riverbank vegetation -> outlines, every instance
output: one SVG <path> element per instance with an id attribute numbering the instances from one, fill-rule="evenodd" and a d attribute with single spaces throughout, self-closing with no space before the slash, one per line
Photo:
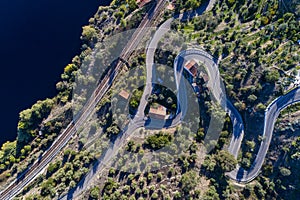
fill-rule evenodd
<path id="1" fill-rule="evenodd" d="M 245 199 L 296 199 L 299 195 L 299 158 L 300 151 L 299 126 L 290 120 L 290 113 L 295 113 L 299 106 L 291 107 L 282 113 L 277 123 L 273 140 L 260 176 L 252 182 L 241 186 L 228 179 L 224 173 L 235 168 L 237 162 L 247 169 L 251 167 L 260 143 L 263 138 L 259 136 L 263 127 L 263 113 L 267 105 L 274 99 L 293 87 L 300 67 L 299 32 L 299 3 L 275 0 L 267 1 L 252 0 L 246 1 L 221 0 L 216 2 L 211 11 L 183 22 L 176 19 L 172 24 L 172 30 L 182 33 L 183 37 L 204 49 L 219 60 L 219 69 L 225 84 L 227 95 L 241 114 L 246 125 L 246 132 L 241 151 L 237 161 L 226 151 L 232 135 L 232 123 L 228 115 L 211 101 L 209 88 L 201 78 L 194 80 L 202 90 L 196 96 L 190 84 L 186 91 L 189 95 L 190 105 L 196 105 L 187 111 L 190 117 L 179 126 L 159 131 L 140 129 L 135 132 L 111 162 L 109 167 L 100 174 L 83 197 L 87 199 Z M 86 102 L 89 91 L 86 87 L 79 90 L 78 96 L 73 97 L 74 87 L 78 84 L 95 84 L 103 78 L 99 72 L 89 71 L 85 67 L 95 64 L 100 67 L 107 54 L 100 52 L 95 54 L 93 50 L 99 48 L 99 43 L 112 35 L 137 27 L 154 2 L 147 4 L 142 8 L 133 0 L 114 0 L 110 7 L 100 7 L 96 13 L 83 28 L 82 37 L 82 52 L 73 58 L 71 63 L 66 66 L 56 87 L 58 92 L 56 97 L 38 102 L 30 108 L 20 113 L 20 120 L 18 126 L 18 138 L 14 141 L 3 144 L 0 151 L 0 182 L 3 187 L 26 171 L 51 145 L 73 119 L 74 99 L 81 103 Z M 146 56 L 144 50 L 139 50 L 124 64 L 121 73 L 109 91 L 99 102 L 84 126 L 77 127 L 77 132 L 65 147 L 38 178 L 24 189 L 17 199 L 52 199 L 74 189 L 91 168 L 110 148 L 110 144 L 120 137 L 121 130 L 127 126 L 130 120 L 129 111 L 137 108 L 146 79 Z M 159 63 L 155 68 L 161 79 L 174 84 L 173 64 L 176 54 L 162 48 L 156 51 L 155 60 Z M 164 106 L 172 113 L 177 109 L 176 89 L 170 90 L 159 84 L 154 84 L 155 92 L 149 99 Z M 193 10 L 205 1 L 190 1 L 174 0 L 175 11 L 166 11 L 165 17 L 175 13 Z M 225 125 L 220 128 L 220 137 L 207 145 L 204 140 L 211 120 L 223 121 Z M 105 65 L 101 72 L 107 73 L 110 67 Z M 210 146 L 215 147 L 208 153 L 204 150 Z M 128 95 L 119 95 L 123 89 Z M 162 17 L 156 24 L 164 22 Z M 85 70 L 89 73 L 86 77 Z M 290 177 L 295 177 L 291 182 Z"/>

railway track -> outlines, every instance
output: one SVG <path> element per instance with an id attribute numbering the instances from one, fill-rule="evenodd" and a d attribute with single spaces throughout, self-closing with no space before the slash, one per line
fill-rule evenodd
<path id="1" fill-rule="evenodd" d="M 60 140 L 51 146 L 51 148 L 46 152 L 42 155 L 41 159 L 37 160 L 30 168 L 30 169 L 23 174 L 13 183 L 1 193 L 0 197 L 2 198 L 0 199 L 8 199 L 12 198 L 15 194 L 13 190 L 12 189 L 18 185 L 20 185 L 24 187 L 28 184 L 29 180 L 33 176 L 38 174 L 38 172 L 35 172 L 36 168 L 39 167 L 44 167 L 50 162 L 49 159 L 49 155 L 55 151 L 55 150 L 59 150 L 56 148 L 67 140 L 65 139 L 68 138 L 69 134 L 66 134 L 74 131 L 74 123 L 72 122 L 67 128 L 64 133 L 60 138 Z"/>
<path id="2" fill-rule="evenodd" d="M 149 13 L 144 17 L 137 30 L 135 31 L 127 45 L 123 50 L 115 67 L 112 67 L 107 73 L 95 90 L 90 99 L 87 103 L 79 113 L 56 140 L 50 148 L 42 155 L 40 159 L 36 161 L 33 165 L 5 189 L 0 193 L 0 199 L 3 200 L 11 199 L 18 194 L 44 170 L 45 168 L 59 152 L 69 141 L 76 132 L 77 128 L 82 126 L 89 116 L 94 109 L 96 105 L 106 93 L 110 87 L 112 82 L 114 81 L 121 71 L 123 64 L 120 59 L 127 60 L 131 56 L 132 52 L 136 47 L 139 43 L 146 31 L 145 29 L 147 26 L 150 27 L 152 23 L 160 14 L 166 3 L 166 0 L 158 0 L 155 7 L 151 8 Z M 152 13 L 151 9 L 153 9 Z"/>

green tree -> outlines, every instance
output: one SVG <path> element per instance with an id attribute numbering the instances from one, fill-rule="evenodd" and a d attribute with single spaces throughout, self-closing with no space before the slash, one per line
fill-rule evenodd
<path id="1" fill-rule="evenodd" d="M 246 144 L 248 148 L 252 151 L 254 150 L 255 146 L 255 142 L 253 141 L 248 140 L 247 142 L 246 140 Z"/>
<path id="2" fill-rule="evenodd" d="M 85 26 L 84 25 L 82 34 L 81 39 L 88 42 L 89 42 L 93 41 L 97 36 L 97 32 L 94 27 L 90 26 Z"/>
<path id="3" fill-rule="evenodd" d="M 129 102 L 129 103 L 132 108 L 133 109 L 137 109 L 141 98 L 143 94 L 143 91 L 138 89 L 135 89 L 133 92 L 133 94 Z"/>
<path id="4" fill-rule="evenodd" d="M 198 183 L 199 177 L 197 173 L 195 171 L 191 170 L 192 171 L 189 171 L 184 174 L 183 175 L 180 182 L 182 185 L 182 189 L 185 193 L 189 193 L 191 191 L 196 187 Z"/>
<path id="5" fill-rule="evenodd" d="M 25 152 L 27 153 L 31 151 L 31 146 L 29 145 L 25 145 L 24 148 Z"/>
<path id="6" fill-rule="evenodd" d="M 201 0 L 187 0 L 185 4 L 185 9 L 191 10 L 195 10 L 196 9 L 200 6 L 201 2 Z"/>
<path id="7" fill-rule="evenodd" d="M 203 200 L 219 200 L 220 198 L 215 187 L 214 186 L 210 186 L 209 189 L 208 189 L 203 197 Z"/>
<path id="8" fill-rule="evenodd" d="M 269 23 L 269 19 L 265 16 L 262 16 L 261 19 L 261 21 L 263 25 L 267 25 Z"/>
<path id="9" fill-rule="evenodd" d="M 228 0 L 229 5 L 232 6 L 235 2 L 237 0 Z"/>
<path id="10" fill-rule="evenodd" d="M 172 140 L 173 139 L 172 135 L 165 133 L 164 134 L 161 130 L 158 134 L 153 135 L 146 138 L 146 140 L 145 144 L 151 148 L 152 149 L 159 149 L 164 147 L 169 144 Z"/>
<path id="11" fill-rule="evenodd" d="M 231 171 L 236 168 L 237 162 L 237 161 L 232 154 L 231 155 L 228 151 L 222 150 L 215 155 L 215 157 L 216 163 L 218 167 L 220 167 L 221 170 L 225 172 L 226 171 Z"/>
<path id="12" fill-rule="evenodd" d="M 47 172 L 48 174 L 52 174 L 59 169 L 61 163 L 59 162 L 55 162 L 57 163 L 50 163 L 47 169 Z"/>
<path id="13" fill-rule="evenodd" d="M 174 199 L 177 200 L 182 199 L 182 196 L 180 192 L 178 191 L 176 191 L 174 195 Z"/>
<path id="14" fill-rule="evenodd" d="M 275 82 L 279 80 L 280 75 L 278 71 L 279 70 L 268 70 L 264 72 L 264 76 L 266 81 L 270 83 L 271 83 Z"/>
<path id="15" fill-rule="evenodd" d="M 284 176 L 290 176 L 291 175 L 291 171 L 288 169 L 284 167 L 281 167 L 280 170 L 281 175 Z"/>
<path id="16" fill-rule="evenodd" d="M 52 191 L 55 185 L 54 179 L 53 178 L 49 178 L 48 180 L 42 183 L 41 190 L 41 195 L 44 196 L 48 196 Z"/>
<path id="17" fill-rule="evenodd" d="M 266 108 L 266 106 L 261 103 L 260 103 L 255 107 L 259 110 L 257 111 L 264 111 Z"/>
<path id="18" fill-rule="evenodd" d="M 196 135 L 196 140 L 197 142 L 201 142 L 203 140 L 205 135 L 204 130 L 203 128 L 199 128 Z"/>
<path id="19" fill-rule="evenodd" d="M 137 2 L 136 0 L 126 0 L 127 3 L 129 7 L 130 11 L 130 12 L 134 10 L 138 7 Z"/>
<path id="20" fill-rule="evenodd" d="M 256 101 L 257 99 L 257 97 L 253 94 L 252 94 L 248 96 L 247 100 L 252 103 Z"/>
<path id="21" fill-rule="evenodd" d="M 93 199 L 98 199 L 100 196 L 100 191 L 99 187 L 95 186 L 95 187 L 91 189 L 90 194 L 90 198 Z"/>
<path id="22" fill-rule="evenodd" d="M 25 110 L 20 113 L 20 119 L 18 125 L 18 139 L 17 137 L 18 143 L 19 143 L 24 145 L 31 141 L 31 139 L 35 137 L 36 136 L 39 129 L 39 125 L 42 121 L 42 120 L 48 116 L 51 110 L 54 105 L 54 100 L 50 99 L 47 99 L 43 101 L 39 101 L 35 104 L 29 109 Z M 21 150 L 20 148 L 19 151 Z"/>
<path id="23" fill-rule="evenodd" d="M 158 199 L 158 194 L 155 192 L 154 192 L 151 197 L 151 199 L 154 199 L 152 200 Z"/>
<path id="24" fill-rule="evenodd" d="M 118 127 L 119 126 L 113 125 L 108 128 L 107 129 L 107 133 L 110 135 L 115 135 L 119 134 L 120 131 Z"/>
<path id="25" fill-rule="evenodd" d="M 64 69 L 64 73 L 68 75 L 72 75 L 70 74 L 78 69 L 78 67 L 74 64 L 68 64 Z"/>
<path id="26" fill-rule="evenodd" d="M 105 182 L 104 189 L 103 189 L 106 194 L 111 194 L 116 189 L 118 185 L 112 178 L 107 178 L 109 179 Z"/>

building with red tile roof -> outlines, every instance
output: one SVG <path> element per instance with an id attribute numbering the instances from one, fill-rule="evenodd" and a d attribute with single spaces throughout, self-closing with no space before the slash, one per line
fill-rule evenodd
<path id="1" fill-rule="evenodd" d="M 160 105 L 157 108 L 151 107 L 149 111 L 149 117 L 152 118 L 161 119 L 165 119 L 166 117 L 167 111 L 166 113 L 166 108 Z"/>
<path id="2" fill-rule="evenodd" d="M 130 95 L 127 91 L 123 90 L 119 93 L 120 96 L 126 100 L 128 100 Z"/>
<path id="3" fill-rule="evenodd" d="M 198 71 L 197 69 L 198 65 L 196 61 L 194 60 L 190 60 L 192 61 L 188 61 L 185 65 L 185 69 L 194 77 L 196 77 L 198 75 Z"/>

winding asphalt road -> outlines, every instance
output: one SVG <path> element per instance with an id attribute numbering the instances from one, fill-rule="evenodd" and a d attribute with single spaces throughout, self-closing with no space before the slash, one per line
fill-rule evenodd
<path id="1" fill-rule="evenodd" d="M 214 97 L 217 102 L 229 115 L 233 124 L 233 133 L 232 137 L 228 151 L 237 158 L 240 146 L 243 138 L 244 132 L 244 128 L 242 119 L 239 113 L 229 100 L 227 99 L 225 91 L 224 85 L 220 76 L 218 68 L 217 60 L 209 54 L 203 50 L 199 49 L 191 49 L 183 51 L 179 54 L 175 60 L 176 71 L 175 76 L 176 84 L 178 88 L 180 84 L 179 83 L 183 69 L 183 60 L 190 60 L 194 59 L 203 63 L 208 74 L 210 78 L 207 85 L 210 89 Z M 214 132 L 216 133 L 210 133 L 210 139 L 218 139 L 220 133 Z M 221 131 L 222 127 L 218 127 L 214 127 L 214 130 L 216 130 L 215 128 L 219 131 Z M 181 99 L 181 94 L 177 94 L 179 95 L 178 99 Z M 204 141 L 205 143 L 210 141 Z"/>
<path id="2" fill-rule="evenodd" d="M 259 175 L 262 166 L 269 147 L 271 141 L 275 123 L 281 111 L 290 105 L 300 102 L 300 88 L 297 87 L 285 95 L 281 96 L 273 101 L 266 109 L 265 112 L 264 125 L 264 129 L 262 137 L 263 138 L 258 152 L 254 161 L 251 166 L 249 170 L 244 170 L 243 168 L 239 167 L 233 171 L 226 174 L 227 176 L 236 181 L 246 183 L 251 181 Z"/>
<path id="3" fill-rule="evenodd" d="M 233 135 L 228 150 L 236 159 L 240 148 L 244 133 L 244 126 L 241 116 L 231 103 L 227 100 L 219 73 L 216 59 L 201 49 L 190 49 L 180 53 L 175 60 L 174 64 L 176 84 L 178 91 L 181 91 L 182 83 L 183 59 L 187 60 L 196 59 L 204 63 L 210 78 L 208 85 L 212 92 L 214 97 L 230 116 L 233 123 Z M 152 93 L 153 58 L 157 43 L 160 39 L 168 30 L 170 24 L 174 18 L 172 18 L 164 23 L 155 35 L 148 49 L 147 56 L 147 82 L 139 108 L 137 114 L 127 127 L 111 145 L 106 153 L 96 165 L 96 171 L 103 170 L 111 160 L 124 145 L 136 128 L 142 127 L 157 128 L 157 122 L 153 121 L 152 125 L 147 123 L 144 119 L 143 113 L 147 103 L 146 96 Z M 287 94 L 276 99 L 268 106 L 265 112 L 265 122 L 263 136 L 263 140 L 261 143 L 260 148 L 251 168 L 247 171 L 238 166 L 235 170 L 226 174 L 230 178 L 239 182 L 249 182 L 258 176 L 270 144 L 275 123 L 280 111 L 290 105 L 300 101 L 300 88 L 296 88 Z M 69 140 L 76 131 L 73 127 L 80 126 L 91 112 L 89 111 L 83 114 L 85 115 L 69 125 L 67 130 L 71 130 L 65 135 L 61 136 L 63 141 L 57 142 L 60 148 L 51 148 L 47 157 L 43 156 L 45 159 L 40 162 L 43 164 L 35 163 L 37 167 L 35 171 L 30 171 L 30 176 L 26 176 L 26 179 L 20 184 L 16 182 L 8 188 L 13 188 L 13 191 L 7 190 L 1 192 L 0 196 L 5 197 L 2 199 L 10 199 L 17 194 L 40 173 L 44 170 L 46 166 L 60 150 Z M 182 115 L 185 111 L 183 92 L 178 93 L 179 105 L 177 115 L 167 127 L 176 126 L 182 119 Z M 112 73 L 106 83 L 107 85 L 96 92 L 95 100 L 99 100 L 103 96 L 104 92 L 98 95 L 99 91 L 107 91 L 112 82 L 115 78 L 116 74 Z M 183 19 L 196 16 L 200 12 L 195 12 L 187 14 L 180 15 L 179 18 Z M 72 196 L 68 195 L 62 198 L 70 199 L 81 193 L 82 188 L 72 193 Z M 95 173 L 95 165 L 92 173 L 89 173 L 84 180 L 91 180 Z M 130 45 L 135 45 L 138 40 L 134 40 Z M 93 101 L 92 105 L 98 101 Z M 140 37 L 140 33 L 136 34 Z M 88 108 L 93 107 L 89 105 Z"/>
<path id="4" fill-rule="evenodd" d="M 157 47 L 158 43 L 163 36 L 170 30 L 171 23 L 175 18 L 171 18 L 161 25 L 153 36 L 147 49 L 146 65 L 147 71 L 147 75 L 146 84 L 139 105 L 137 113 L 124 130 L 121 131 L 113 143 L 111 143 L 107 150 L 102 157 L 98 159 L 96 163 L 93 167 L 76 188 L 72 190 L 67 194 L 59 199 L 63 199 L 63 200 L 76 198 L 89 187 L 91 181 L 95 178 L 95 174 L 99 174 L 108 166 L 109 166 L 113 159 L 121 149 L 125 146 L 127 142 L 131 137 L 133 132 L 139 128 L 144 127 L 151 129 L 160 129 L 164 127 L 168 127 L 169 128 L 177 126 L 181 121 L 182 112 L 177 114 L 174 119 L 170 120 L 166 120 L 152 119 L 145 121 L 144 111 L 148 103 L 147 98 L 152 92 L 153 87 L 152 82 L 153 84 L 155 78 L 154 59 L 154 54 Z M 174 68 L 177 68 L 176 63 L 174 63 Z M 185 89 L 181 86 L 180 89 L 182 91 Z M 183 106 L 184 102 L 178 102 Z M 205 11 L 202 8 L 201 12 Z M 184 15 L 179 16 L 182 18 Z M 177 74 L 180 76 L 183 74 Z"/>
<path id="5" fill-rule="evenodd" d="M 166 123 L 170 127 L 175 126 L 181 122 L 187 107 L 184 92 L 185 92 L 182 81 L 183 63 L 184 60 L 196 59 L 204 64 L 210 78 L 208 85 L 212 92 L 214 97 L 221 106 L 229 115 L 233 124 L 233 135 L 228 150 L 236 159 L 244 136 L 244 126 L 242 118 L 237 110 L 226 97 L 225 91 L 219 72 L 216 59 L 206 52 L 200 49 L 190 49 L 180 53 L 174 61 L 174 66 L 176 85 L 178 91 L 178 105 L 179 103 L 177 114 L 171 123 Z M 141 127 L 147 127 L 151 129 L 154 129 L 161 126 L 166 121 L 162 121 L 153 119 L 150 124 L 144 121 L 144 111 L 147 104 L 147 97 L 152 91 L 152 82 L 155 76 L 154 69 L 154 53 L 158 43 L 164 34 L 170 30 L 170 25 L 173 20 L 177 18 L 184 20 L 200 15 L 207 8 L 212 6 L 215 1 L 210 1 L 208 7 L 202 7 L 193 12 L 185 13 L 168 20 L 159 27 L 151 41 L 147 51 L 146 65 L 147 67 L 147 76 L 146 85 L 137 113 L 134 118 L 111 145 L 109 149 L 98 164 L 97 168 L 94 172 L 87 175 L 86 179 L 91 179 L 96 170 L 97 173 L 105 168 L 130 137 L 132 132 Z M 265 112 L 265 123 L 263 135 L 264 139 L 261 144 L 259 151 L 253 164 L 250 170 L 246 171 L 240 167 L 226 174 L 230 178 L 239 182 L 248 182 L 252 180 L 258 175 L 269 147 L 275 122 L 281 110 L 290 105 L 300 101 L 300 89 L 297 88 L 287 94 L 273 101 L 268 107 Z"/>
<path id="6" fill-rule="evenodd" d="M 190 49 L 180 53 L 175 60 L 175 65 L 177 69 L 177 73 L 175 74 L 176 80 L 177 85 L 181 85 L 179 83 L 181 77 L 183 65 L 182 67 L 183 60 L 189 60 L 194 59 L 203 62 L 207 72 L 208 72 L 210 78 L 208 85 L 217 101 L 229 115 L 233 124 L 233 132 L 230 144 L 228 150 L 236 159 L 240 149 L 244 134 L 244 126 L 242 118 L 240 114 L 237 110 L 227 98 L 225 92 L 215 59 L 203 50 L 195 49 Z M 300 88 L 298 87 L 286 94 L 274 100 L 266 109 L 265 114 L 263 138 L 259 150 L 253 163 L 249 170 L 245 170 L 238 165 L 236 169 L 230 172 L 226 173 L 228 177 L 238 182 L 246 183 L 251 181 L 259 175 L 262 166 L 269 147 L 271 141 L 275 123 L 281 111 L 288 106 L 296 103 L 300 102 Z"/>
<path id="7" fill-rule="evenodd" d="M 189 60 L 194 59 L 203 63 L 210 78 L 208 85 L 217 101 L 221 106 L 229 115 L 233 124 L 233 132 L 228 151 L 237 159 L 244 135 L 244 124 L 241 116 L 239 112 L 227 98 L 222 80 L 220 76 L 217 64 L 218 64 L 216 59 L 206 52 L 200 49 L 190 49 L 180 53 L 176 58 L 174 62 L 174 67 L 176 86 L 178 91 L 178 109 L 176 114 L 182 119 L 186 110 L 185 89 L 181 89 L 184 84 L 182 76 L 184 60 Z M 234 181 L 246 183 L 251 181 L 258 176 L 268 150 L 271 140 L 275 122 L 281 110 L 282 110 L 288 106 L 300 101 L 300 88 L 296 88 L 287 94 L 276 99 L 268 106 L 265 112 L 265 116 L 263 138 L 258 152 L 250 170 L 246 171 L 238 165 L 236 169 L 225 174 Z M 158 29 L 149 46 L 152 49 L 156 49 L 158 42 L 165 33 L 170 29 L 170 25 L 173 20 L 177 18 L 184 20 L 201 14 L 205 9 L 201 8 L 197 11 L 187 14 L 182 14 L 168 20 Z M 145 90 L 147 94 L 151 89 L 150 81 L 152 80 L 153 64 L 154 50 L 148 50 L 147 55 L 147 76 L 147 87 L 149 84 L 149 88 Z M 210 0 L 210 7 L 214 2 Z M 177 124 L 178 117 L 175 120 Z"/>

